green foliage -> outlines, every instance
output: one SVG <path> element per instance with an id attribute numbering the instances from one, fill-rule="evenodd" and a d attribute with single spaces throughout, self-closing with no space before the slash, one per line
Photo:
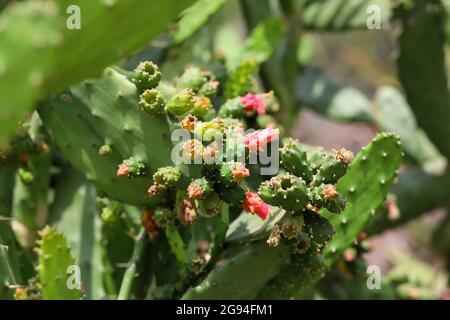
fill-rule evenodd
<path id="1" fill-rule="evenodd" d="M 447 142 L 450 132 L 450 127 L 442 124 L 450 122 L 450 95 L 445 68 L 444 44 L 445 38 L 443 27 L 444 12 L 442 7 L 439 3 L 427 4 L 416 4 L 413 9 L 399 14 L 403 23 L 403 30 L 399 38 L 400 50 L 398 60 L 399 77 L 406 93 L 406 97 L 415 115 L 420 126 L 426 131 L 429 138 L 446 158 L 450 158 L 450 146 Z"/>
<path id="2" fill-rule="evenodd" d="M 67 1 L 46 0 L 38 1 L 25 0 L 6 6 L 0 0 L 0 119 L 0 145 L 17 130 L 9 147 L 0 150 L 0 299 L 293 299 L 316 298 L 436 298 L 443 289 L 444 276 L 432 282 L 430 270 L 410 259 L 392 259 L 393 271 L 382 277 L 383 291 L 371 292 L 365 287 L 366 267 L 362 256 L 371 249 L 364 237 L 399 225 L 437 207 L 448 205 L 450 180 L 445 157 L 449 159 L 447 119 L 449 100 L 444 58 L 446 2 L 404 1 L 392 3 L 394 15 L 403 23 L 399 39 L 399 79 L 406 94 L 386 85 L 377 89 L 372 102 L 364 95 L 380 85 L 363 84 L 357 88 L 339 83 L 310 65 L 314 55 L 311 39 L 317 31 L 336 31 L 370 28 L 380 10 L 384 30 L 392 11 L 387 0 L 210 0 L 199 0 L 180 14 L 192 0 L 168 3 L 158 0 L 143 4 L 133 0 L 113 1 L 75 1 L 81 10 L 81 31 L 65 24 L 77 19 Z M 289 138 L 300 104 L 334 120 L 364 123 L 381 132 L 355 155 L 344 148 L 327 150 Z M 433 247 L 439 255 L 448 255 L 448 246 L 439 240 L 448 238 L 448 216 L 434 234 Z M 264 150 L 270 150 L 271 160 L 278 159 L 279 171 L 267 176 L 260 169 L 265 165 L 252 163 L 256 155 L 262 163 Z M 148 46 L 125 62 L 121 60 L 142 46 Z M 26 121 L 16 126 L 34 106 L 38 109 Z M 174 134 L 183 132 L 183 141 L 172 141 Z M 402 143 L 407 157 L 397 178 L 403 160 Z M 127 17 L 118 29 L 116 21 Z M 120 60 L 122 67 L 110 65 Z"/>
<path id="3" fill-rule="evenodd" d="M 76 277 L 77 273 L 72 270 L 72 273 L 68 272 L 70 266 L 75 266 L 75 261 L 71 254 L 65 237 L 57 231 L 47 226 L 40 233 L 41 239 L 37 241 L 39 246 L 36 250 L 39 255 L 39 265 L 37 266 L 43 299 L 48 300 L 76 300 L 80 298 L 80 292 L 76 282 Z M 73 279 L 68 279 L 72 275 Z"/>
<path id="4" fill-rule="evenodd" d="M 190 2 L 186 0 L 174 2 L 160 1 L 143 4 L 139 1 L 131 0 L 113 2 L 81 0 L 75 2 L 47 0 L 38 2 L 34 1 L 25 1 L 8 7 L 1 13 L 2 29 L 0 36 L 0 47 L 4 48 L 0 56 L 0 92 L 2 96 L 0 115 L 5 124 L 0 127 L 0 141 L 4 146 L 6 138 L 10 137 L 18 123 L 36 102 L 50 94 L 59 92 L 67 86 L 97 75 L 107 66 L 144 45 L 166 27 Z M 69 5 L 77 5 L 80 10 L 80 29 L 71 29 L 66 26 L 74 12 Z M 151 27 L 142 27 L 148 20 L 149 16 L 153 17 Z M 117 20 L 128 21 L 117 28 Z M 133 19 L 120 19 L 127 16 Z"/>
<path id="5" fill-rule="evenodd" d="M 370 101 L 359 91 L 352 87 L 341 84 L 324 75 L 317 68 L 308 67 L 301 75 L 298 82 L 297 99 L 307 107 L 325 116 L 339 120 L 348 121 L 354 121 L 371 122 L 373 119 L 371 105 Z"/>

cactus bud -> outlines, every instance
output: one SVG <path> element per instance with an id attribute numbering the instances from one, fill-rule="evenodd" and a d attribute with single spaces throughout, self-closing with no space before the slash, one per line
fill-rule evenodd
<path id="1" fill-rule="evenodd" d="M 213 109 L 213 106 L 209 98 L 204 96 L 196 96 L 194 99 L 194 106 L 192 112 L 193 115 L 199 118 L 203 118 L 207 113 Z"/>
<path id="2" fill-rule="evenodd" d="M 253 76 L 258 72 L 259 66 L 257 60 L 253 59 L 247 59 L 240 64 L 232 74 L 229 80 L 226 84 L 224 93 L 226 98 L 232 98 L 240 96 L 245 94 L 249 92 L 255 92 L 255 82 Z"/>
<path id="3" fill-rule="evenodd" d="M 158 86 L 159 82 L 161 78 L 161 73 L 158 66 L 152 62 L 148 61 L 144 61 L 146 62 L 141 62 L 135 70 L 135 75 L 132 81 L 136 86 L 140 93 L 147 89 L 152 89 Z"/>
<path id="4" fill-rule="evenodd" d="M 264 115 L 266 112 L 266 107 L 264 101 L 265 94 L 256 94 L 248 93 L 244 96 L 240 97 L 240 101 L 244 108 L 244 111 L 251 114 L 255 112 L 259 115 Z"/>
<path id="5" fill-rule="evenodd" d="M 194 116 L 190 114 L 188 114 L 188 115 L 184 117 L 182 121 L 180 123 L 181 128 L 189 132 L 193 132 L 195 127 L 197 123 L 197 118 Z"/>
<path id="6" fill-rule="evenodd" d="M 165 108 L 167 112 L 173 115 L 178 116 L 182 116 L 190 111 L 194 108 L 195 104 L 195 96 L 194 92 L 190 89 L 183 89 L 172 97 L 167 103 Z"/>
<path id="7" fill-rule="evenodd" d="M 289 172 L 295 175 L 304 179 L 308 184 L 313 179 L 312 171 L 308 164 L 306 152 L 302 150 L 300 143 L 296 140 L 291 139 L 282 147 L 281 152 L 281 159 L 283 167 Z"/>
<path id="8" fill-rule="evenodd" d="M 248 177 L 250 176 L 249 170 L 247 169 L 243 163 L 237 162 L 234 165 L 232 172 L 232 176 L 234 181 L 238 183 L 242 182 L 244 180 Z"/>
<path id="9" fill-rule="evenodd" d="M 115 201 L 109 202 L 109 200 L 106 206 L 102 208 L 101 215 L 101 220 L 106 223 L 113 223 L 119 220 L 123 211 L 123 207 L 121 203 Z"/>
<path id="10" fill-rule="evenodd" d="M 154 184 L 155 184 L 162 187 L 163 188 L 168 188 L 177 186 L 181 179 L 181 173 L 179 169 L 175 167 L 167 166 L 166 167 L 162 167 L 160 168 L 154 173 L 153 178 Z"/>
<path id="11" fill-rule="evenodd" d="M 217 143 L 213 143 L 204 148 L 203 153 L 203 159 L 207 164 L 218 163 L 215 161 L 219 159 L 219 148 L 218 150 L 219 145 Z"/>
<path id="12" fill-rule="evenodd" d="M 191 224 L 195 223 L 197 219 L 197 214 L 193 203 L 186 199 L 177 200 L 178 216 L 178 221 L 179 219 L 180 223 L 184 225 Z"/>
<path id="13" fill-rule="evenodd" d="M 345 198 L 339 194 L 333 185 L 328 184 L 324 184 L 314 188 L 311 192 L 310 196 L 312 204 L 316 207 L 320 208 L 324 207 L 327 208 L 330 212 L 337 213 L 341 212 L 345 207 L 347 202 Z"/>
<path id="14" fill-rule="evenodd" d="M 220 123 L 216 121 L 211 121 L 207 122 L 200 122 L 195 126 L 194 133 L 199 140 L 205 142 L 211 142 L 217 140 L 218 140 L 222 137 L 223 129 L 223 125 Z"/>
<path id="15" fill-rule="evenodd" d="M 112 154 L 112 149 L 110 145 L 103 145 L 99 148 L 99 152 L 98 152 L 100 156 L 106 156 Z"/>
<path id="16" fill-rule="evenodd" d="M 195 92 L 199 92 L 204 85 L 211 79 L 214 77 L 209 71 L 203 70 L 197 67 L 190 66 L 185 69 L 183 74 L 178 78 L 177 83 L 177 87 L 183 89 L 187 88 L 191 89 Z"/>
<path id="17" fill-rule="evenodd" d="M 153 89 L 147 89 L 140 95 L 140 99 L 139 104 L 141 108 L 141 110 L 147 113 L 152 114 L 163 114 L 164 112 L 165 102 L 162 96 L 157 90 Z"/>
<path id="18" fill-rule="evenodd" d="M 150 240 L 154 241 L 158 238 L 159 234 L 159 228 L 154 219 L 154 216 L 153 211 L 149 210 L 144 210 L 141 215 L 141 224 L 145 230 L 146 230 Z"/>
<path id="19" fill-rule="evenodd" d="M 201 142 L 195 139 L 190 139 L 185 142 L 182 147 L 183 155 L 186 158 L 191 160 L 200 159 L 202 158 L 203 154 L 203 146 Z"/>
<path id="20" fill-rule="evenodd" d="M 298 212 L 305 208 L 309 201 L 307 189 L 305 183 L 302 179 L 290 174 L 280 175 L 272 178 L 268 181 L 265 181 L 261 184 L 258 192 L 264 201 L 271 205 L 279 206 L 288 211 L 294 211 Z"/>
<path id="21" fill-rule="evenodd" d="M 244 136 L 243 142 L 246 148 L 251 152 L 257 152 L 262 150 L 268 144 L 279 139 L 279 131 L 276 129 L 268 128 L 266 129 L 258 130 Z"/>
<path id="22" fill-rule="evenodd" d="M 154 184 L 152 184 L 149 188 L 147 192 L 148 193 L 148 197 L 154 197 L 160 194 L 164 189 L 162 186 Z"/>
<path id="23" fill-rule="evenodd" d="M 243 209 L 248 212 L 254 214 L 258 215 L 262 220 L 264 220 L 269 217 L 270 213 L 270 209 L 268 205 L 263 201 L 257 193 L 253 192 L 246 192 L 246 197 L 243 204 Z"/>
<path id="24" fill-rule="evenodd" d="M 167 208 L 161 207 L 159 207 L 155 209 L 153 217 L 156 224 L 161 228 L 167 228 L 173 226 L 176 220 L 176 214 L 174 211 Z"/>
<path id="25" fill-rule="evenodd" d="M 218 115 L 223 118 L 235 118 L 240 119 L 244 118 L 245 113 L 244 110 L 244 106 L 241 102 L 240 98 L 233 98 L 235 99 L 230 99 L 228 100 L 220 107 Z"/>
<path id="26" fill-rule="evenodd" d="M 20 287 L 16 287 L 15 289 L 14 298 L 16 300 L 27 300 L 28 298 L 28 288 L 24 287 L 25 288 Z"/>
<path id="27" fill-rule="evenodd" d="M 28 185 L 32 184 L 34 181 L 34 177 L 33 173 L 23 168 L 19 168 L 17 172 L 19 177 L 23 184 Z"/>
<path id="28" fill-rule="evenodd" d="M 333 149 L 332 152 L 336 160 L 343 163 L 348 164 L 350 164 L 352 161 L 354 157 L 354 156 L 353 152 L 345 149 L 345 148 L 338 149 L 340 150 Z"/>
<path id="29" fill-rule="evenodd" d="M 145 175 L 146 167 L 144 163 L 132 157 L 128 159 L 123 161 L 119 166 L 118 170 L 117 171 L 117 176 L 121 177 L 134 178 L 138 177 L 143 176 Z"/>
<path id="30" fill-rule="evenodd" d="M 248 170 L 243 163 L 237 162 L 227 162 L 220 165 L 220 171 L 218 179 L 222 185 L 228 188 L 234 186 L 238 183 L 242 182 L 247 177 L 250 175 Z"/>
<path id="31" fill-rule="evenodd" d="M 216 94 L 220 84 L 218 81 L 212 80 L 207 82 L 206 82 L 200 89 L 198 93 L 199 95 L 208 97 L 212 97 Z"/>
<path id="32" fill-rule="evenodd" d="M 212 190 L 212 187 L 210 183 L 204 178 L 198 178 L 200 179 L 196 179 L 190 183 L 187 189 L 187 191 L 189 198 L 198 200 L 200 199 L 204 199 L 209 196 Z"/>

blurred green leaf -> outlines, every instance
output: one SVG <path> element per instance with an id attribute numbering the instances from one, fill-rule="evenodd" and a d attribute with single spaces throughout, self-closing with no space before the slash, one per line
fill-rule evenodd
<path id="1" fill-rule="evenodd" d="M 379 12 L 381 27 L 388 21 L 391 15 L 391 10 L 389 0 L 320 0 L 310 4 L 305 10 L 302 17 L 303 25 L 308 29 L 315 31 L 337 31 L 342 30 L 367 28 L 374 21 L 372 17 L 376 17 Z"/>
<path id="2" fill-rule="evenodd" d="M 321 114 L 334 119 L 346 121 L 353 121 L 372 122 L 372 111 L 371 102 L 358 90 L 350 86 L 341 84 L 321 73 L 319 69 L 308 66 L 300 76 L 297 83 L 297 99 L 307 107 Z"/>
<path id="3" fill-rule="evenodd" d="M 177 29 L 173 35 L 173 40 L 176 45 L 184 41 L 192 35 L 204 25 L 213 14 L 219 10 L 226 0 L 198 0 L 196 3 L 184 11 L 180 20 L 178 23 Z"/>
<path id="4" fill-rule="evenodd" d="M 157 0 L 150 1 L 126 0 L 119 1 L 63 0 L 21 1 L 7 7 L 0 15 L 0 118 L 2 122 L 0 129 L 0 144 L 5 144 L 7 138 L 12 134 L 18 123 L 37 101 L 83 79 L 96 76 L 107 66 L 148 43 L 165 28 L 192 0 L 173 1 Z M 78 6 L 80 14 L 80 29 L 69 29 L 65 23 L 76 13 L 71 5 Z"/>

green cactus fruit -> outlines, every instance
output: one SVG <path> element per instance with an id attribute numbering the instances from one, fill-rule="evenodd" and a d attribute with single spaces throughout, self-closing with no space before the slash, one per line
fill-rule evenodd
<path id="1" fill-rule="evenodd" d="M 28 185 L 32 184 L 34 180 L 34 177 L 33 173 L 28 170 L 27 170 L 24 168 L 19 168 L 17 172 L 19 177 L 23 184 Z"/>
<path id="2" fill-rule="evenodd" d="M 143 92 L 148 89 L 152 89 L 158 86 L 161 79 L 161 73 L 158 66 L 152 62 L 148 61 L 143 61 L 145 62 L 141 62 L 135 70 L 135 74 L 132 80 L 138 89 L 139 92 Z"/>
<path id="3" fill-rule="evenodd" d="M 284 238 L 288 240 L 290 240 L 298 238 L 302 232 L 303 224 L 304 226 L 304 220 L 302 215 L 288 215 L 283 221 L 281 225 L 281 232 Z"/>
<path id="4" fill-rule="evenodd" d="M 170 166 L 165 166 L 167 167 L 162 167 L 160 168 L 154 173 L 153 178 L 154 184 L 155 184 L 163 188 L 167 188 L 176 187 L 181 180 L 182 176 L 180 171 L 178 168 Z"/>
<path id="5" fill-rule="evenodd" d="M 240 119 L 244 118 L 245 114 L 244 110 L 244 106 L 241 102 L 239 97 L 231 99 L 228 100 L 220 107 L 218 115 L 223 118 L 233 118 Z"/>
<path id="6" fill-rule="evenodd" d="M 329 154 L 325 156 L 321 165 L 317 173 L 314 177 L 313 181 L 315 185 L 319 185 L 323 183 L 330 183 L 334 184 L 346 173 L 348 165 L 350 164 L 353 159 L 353 153 L 343 148 L 339 150 L 333 150 L 332 154 Z"/>
<path id="7" fill-rule="evenodd" d="M 226 98 L 230 99 L 244 95 L 247 93 L 255 91 L 255 84 L 253 78 L 257 72 L 259 68 L 258 62 L 252 59 L 248 59 L 241 63 L 232 74 L 230 78 L 225 85 L 225 90 L 224 94 Z"/>
<path id="8" fill-rule="evenodd" d="M 166 104 L 165 109 L 169 114 L 177 116 L 182 116 L 191 111 L 195 106 L 195 93 L 190 89 L 183 89 L 174 95 Z"/>
<path id="9" fill-rule="evenodd" d="M 209 197 L 213 190 L 213 186 L 212 185 L 206 178 L 202 177 L 194 180 L 190 183 L 187 189 L 187 193 L 189 197 L 190 198 L 196 200 L 201 200 L 205 199 Z"/>
<path id="10" fill-rule="evenodd" d="M 268 204 L 281 207 L 287 211 L 301 212 L 305 208 L 309 201 L 307 188 L 303 179 L 290 174 L 283 174 L 272 178 L 268 181 L 264 181 L 260 186 L 258 192 L 262 199 Z"/>
<path id="11" fill-rule="evenodd" d="M 203 70 L 197 67 L 191 66 L 186 68 L 184 72 L 177 80 L 177 87 L 181 89 L 192 89 L 196 93 L 198 93 L 206 83 L 214 78 L 212 73 L 206 70 Z"/>
<path id="12" fill-rule="evenodd" d="M 101 156 L 107 156 L 111 154 L 112 154 L 112 147 L 109 145 L 105 145 L 107 144 L 103 145 L 99 148 L 98 154 Z"/>
<path id="13" fill-rule="evenodd" d="M 158 91 L 154 89 L 147 89 L 140 95 L 140 99 L 139 103 L 141 110 L 149 114 L 155 115 L 158 114 L 164 114 L 165 101 L 161 94 Z"/>
<path id="14" fill-rule="evenodd" d="M 334 186 L 330 184 L 323 184 L 317 187 L 316 187 L 311 191 L 310 196 L 312 204 L 317 208 L 325 208 L 334 213 L 340 213 L 344 209 L 347 202 L 346 198 L 341 195 L 339 195 Z"/>
<path id="15" fill-rule="evenodd" d="M 164 207 L 159 207 L 155 209 L 153 218 L 158 226 L 163 229 L 171 227 L 175 224 L 176 219 L 176 215 L 175 211 L 169 209 Z"/>
<path id="16" fill-rule="evenodd" d="M 40 233 L 41 238 L 38 242 L 39 247 L 35 250 L 39 253 L 38 275 L 42 288 L 42 295 L 44 300 L 76 300 L 80 299 L 80 279 L 74 259 L 71 254 L 65 237 L 54 229 L 47 226 Z"/>
<path id="17" fill-rule="evenodd" d="M 146 167 L 144 163 L 143 162 L 132 157 L 130 157 L 130 158 L 123 161 L 119 166 L 117 171 L 117 175 L 118 177 L 135 178 L 145 176 L 146 172 Z"/>
<path id="18" fill-rule="evenodd" d="M 201 96 L 209 97 L 210 98 L 214 97 L 217 93 L 219 86 L 219 82 L 214 80 L 213 80 L 206 82 L 200 89 L 198 93 Z"/>
<path id="19" fill-rule="evenodd" d="M 243 163 L 239 162 L 227 162 L 221 164 L 219 172 L 217 178 L 221 185 L 227 188 L 231 188 L 236 186 L 239 183 L 245 180 L 250 174 L 248 170 Z"/>
<path id="20" fill-rule="evenodd" d="M 284 168 L 289 172 L 295 175 L 304 179 L 308 183 L 312 181 L 313 175 L 312 171 L 307 160 L 307 155 L 298 141 L 298 140 L 289 139 L 287 143 L 281 148 L 281 162 Z"/>
<path id="21" fill-rule="evenodd" d="M 106 206 L 102 208 L 101 213 L 101 220 L 106 223 L 114 223 L 120 220 L 121 216 L 124 211 L 123 205 L 120 202 L 114 201 L 109 202 Z"/>
<path id="22" fill-rule="evenodd" d="M 214 121 L 202 122 L 197 122 L 194 129 L 194 133 L 196 136 L 196 138 L 203 142 L 209 143 L 221 139 L 223 134 L 224 129 L 223 125 L 220 121 L 216 120 L 212 120 Z"/>
<path id="23" fill-rule="evenodd" d="M 197 210 L 199 215 L 199 216 L 208 217 L 212 217 L 217 215 L 221 213 L 223 203 L 219 196 L 216 192 L 212 192 L 209 196 L 204 199 L 203 199 L 196 201 Z"/>
<path id="24" fill-rule="evenodd" d="M 332 226 L 328 221 L 328 220 L 316 213 L 311 211 L 304 212 L 304 230 L 310 238 L 310 249 L 312 254 L 320 254 L 325 246 L 330 242 L 334 235 L 335 231 Z"/>
<path id="25" fill-rule="evenodd" d="M 215 112 L 211 101 L 208 97 L 204 96 L 196 96 L 194 99 L 194 107 L 191 112 L 192 114 L 193 115 L 201 119 L 205 119 L 208 115 L 208 117 L 214 114 Z"/>

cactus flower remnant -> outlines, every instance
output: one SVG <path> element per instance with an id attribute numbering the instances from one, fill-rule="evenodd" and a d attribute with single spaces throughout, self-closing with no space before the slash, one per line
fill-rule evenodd
<path id="1" fill-rule="evenodd" d="M 262 220 L 264 220 L 269 217 L 270 211 L 269 206 L 263 201 L 257 193 L 251 192 L 246 192 L 246 198 L 244 201 L 243 207 L 245 211 L 258 215 Z"/>

